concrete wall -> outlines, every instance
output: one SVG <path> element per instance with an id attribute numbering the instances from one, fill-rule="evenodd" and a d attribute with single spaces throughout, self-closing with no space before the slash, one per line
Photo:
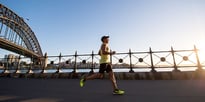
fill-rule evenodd
<path id="1" fill-rule="evenodd" d="M 142 72 L 136 73 L 138 72 L 132 73 L 124 73 L 126 72 L 119 73 L 115 73 L 116 79 L 121 80 L 192 80 L 201 79 L 205 79 L 205 71 L 203 70 L 201 71 L 183 72 L 154 72 L 156 73 L 148 72 Z M 16 73 L 3 73 L 5 74 L 0 74 L 0 77 L 4 77 L 19 78 L 60 78 L 75 79 L 79 79 L 83 76 L 87 76 L 91 74 L 89 73 L 30 73 L 26 74 Z M 104 79 L 109 79 L 109 76 L 106 72 L 104 75 Z"/>

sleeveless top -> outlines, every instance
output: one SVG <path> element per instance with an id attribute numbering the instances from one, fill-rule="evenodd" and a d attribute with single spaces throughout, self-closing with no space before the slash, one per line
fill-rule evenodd
<path id="1" fill-rule="evenodd" d="M 101 49 L 100 48 L 100 53 L 101 59 L 100 60 L 100 64 L 105 63 L 110 63 L 110 54 L 103 54 Z M 108 44 L 105 44 L 106 47 L 105 48 L 106 52 L 110 52 L 110 48 L 109 48 Z M 104 44 L 101 45 L 101 46 L 102 47 Z"/>

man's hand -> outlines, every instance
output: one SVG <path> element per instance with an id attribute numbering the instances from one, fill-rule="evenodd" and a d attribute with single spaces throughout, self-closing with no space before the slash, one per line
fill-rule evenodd
<path id="1" fill-rule="evenodd" d="M 111 55 L 112 53 L 112 55 L 116 54 L 116 51 L 112 51 Z"/>

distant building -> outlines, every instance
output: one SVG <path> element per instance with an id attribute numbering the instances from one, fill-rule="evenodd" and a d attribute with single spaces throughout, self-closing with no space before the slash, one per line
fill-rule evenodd
<path id="1" fill-rule="evenodd" d="M 18 65 L 19 61 L 20 61 L 19 56 L 14 55 L 12 54 L 7 54 L 9 55 L 5 55 L 4 59 L 2 61 L 4 68 L 6 66 L 7 67 L 14 68 Z"/>
<path id="2" fill-rule="evenodd" d="M 12 54 L 8 54 L 10 55 L 5 55 L 4 60 L 4 62 L 11 63 L 18 63 L 19 61 L 19 56 L 14 55 Z"/>

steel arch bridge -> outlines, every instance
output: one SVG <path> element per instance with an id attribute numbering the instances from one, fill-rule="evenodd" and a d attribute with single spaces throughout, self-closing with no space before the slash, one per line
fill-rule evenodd
<path id="1" fill-rule="evenodd" d="M 18 16 L 18 15 L 8 8 L 1 4 L 0 5 L 0 48 L 8 50 L 28 57 L 32 57 L 36 58 L 41 57 L 43 56 L 41 48 L 39 43 L 34 33 L 31 29 L 25 22 L 23 18 Z"/>

